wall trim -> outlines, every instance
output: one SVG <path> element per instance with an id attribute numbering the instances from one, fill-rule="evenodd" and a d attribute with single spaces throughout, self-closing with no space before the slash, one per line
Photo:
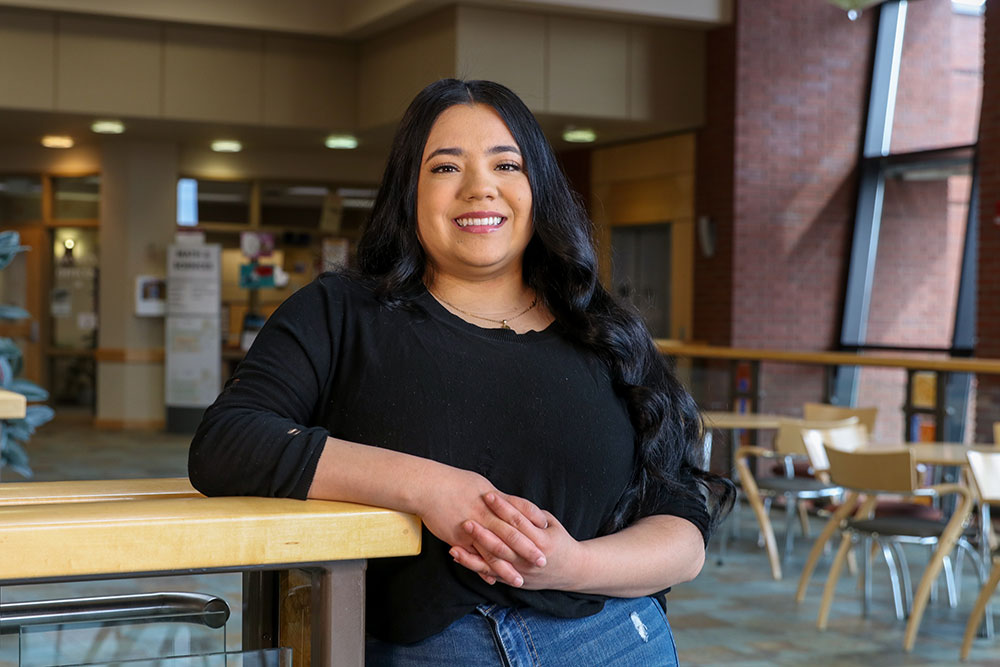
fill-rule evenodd
<path id="1" fill-rule="evenodd" d="M 141 430 L 160 431 L 165 428 L 165 419 L 119 419 L 101 418 L 95 417 L 93 421 L 94 428 L 105 430 Z"/>
<path id="2" fill-rule="evenodd" d="M 94 351 L 94 357 L 97 362 L 140 363 L 164 363 L 165 359 L 165 350 L 162 348 L 99 348 Z"/>

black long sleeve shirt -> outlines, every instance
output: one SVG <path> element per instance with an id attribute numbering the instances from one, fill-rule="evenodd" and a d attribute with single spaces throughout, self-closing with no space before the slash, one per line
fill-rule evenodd
<path id="1" fill-rule="evenodd" d="M 503 492 L 525 497 L 555 515 L 576 540 L 596 537 L 630 479 L 635 461 L 635 435 L 623 401 L 614 392 L 604 364 L 570 341 L 556 322 L 543 331 L 525 333 L 477 327 L 451 314 L 426 292 L 416 300 L 417 309 L 387 308 L 376 300 L 368 287 L 344 276 L 327 274 L 295 293 L 271 317 L 218 399 L 207 411 L 189 450 L 189 478 L 206 495 L 306 496 L 327 436 L 409 453 L 482 474 Z M 367 630 L 386 641 L 413 642 L 434 634 L 481 603 L 531 607 L 559 617 L 582 617 L 601 610 L 604 596 L 550 590 L 532 591 L 483 583 L 476 574 L 452 562 L 447 546 L 424 529 L 422 552 L 414 557 L 371 560 L 367 572 Z M 705 533 L 708 517 L 704 506 L 678 499 L 658 512 L 687 518 Z"/>

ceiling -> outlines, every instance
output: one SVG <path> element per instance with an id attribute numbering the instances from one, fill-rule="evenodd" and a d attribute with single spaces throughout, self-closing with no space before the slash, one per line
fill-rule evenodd
<path id="1" fill-rule="evenodd" d="M 173 0 L 169 3 L 124 0 L 0 0 L 0 6 L 60 11 L 249 28 L 313 33 L 356 39 L 443 6 L 457 4 L 452 0 L 284 0 L 280 4 L 269 0 Z M 464 3 L 567 15 L 598 15 L 657 23 L 678 23 L 705 29 L 730 22 L 733 0 L 617 0 L 613 3 L 600 0 L 475 0 Z M 129 140 L 173 141 L 183 146 L 207 148 L 213 139 L 228 138 L 241 140 L 245 151 L 266 150 L 328 151 L 323 145 L 325 132 L 314 130 L 144 118 L 117 117 L 125 122 Z M 9 146 L 36 146 L 45 134 L 66 134 L 73 137 L 77 146 L 97 146 L 103 141 L 118 139 L 94 134 L 89 129 L 95 115 L 59 112 L 0 109 L 0 142 Z M 567 126 L 590 127 L 597 132 L 596 146 L 618 143 L 663 133 L 663 129 L 652 123 L 539 114 L 540 123 L 556 150 L 580 147 L 563 141 L 560 134 Z M 385 155 L 394 127 L 384 126 L 356 131 L 360 142 L 358 153 Z"/>

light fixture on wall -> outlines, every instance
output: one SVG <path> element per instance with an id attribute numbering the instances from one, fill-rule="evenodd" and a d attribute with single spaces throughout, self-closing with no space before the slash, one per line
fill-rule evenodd
<path id="1" fill-rule="evenodd" d="M 46 135 L 41 140 L 42 145 L 48 148 L 59 148 L 64 149 L 73 147 L 74 141 L 71 137 L 64 135 Z"/>
<path id="2" fill-rule="evenodd" d="M 562 136 L 564 141 L 572 143 L 593 143 L 596 139 L 596 132 L 590 128 L 581 128 L 570 126 L 563 131 Z"/>
<path id="3" fill-rule="evenodd" d="M 346 134 L 330 134 L 325 140 L 325 147 L 332 149 L 355 149 L 358 145 L 358 139 L 352 135 Z"/>
<path id="4" fill-rule="evenodd" d="M 211 149 L 216 152 L 229 152 L 233 153 L 242 151 L 242 144 L 236 140 L 216 140 L 211 143 Z"/>
<path id="5" fill-rule="evenodd" d="M 124 132 L 125 128 L 124 123 L 118 120 L 103 119 L 101 120 L 96 120 L 91 124 L 90 128 L 92 132 L 100 134 L 120 134 Z"/>
<path id="6" fill-rule="evenodd" d="M 863 9 L 879 4 L 885 0 L 827 0 L 832 4 L 837 6 L 846 11 L 849 19 L 853 21 L 859 17 Z"/>

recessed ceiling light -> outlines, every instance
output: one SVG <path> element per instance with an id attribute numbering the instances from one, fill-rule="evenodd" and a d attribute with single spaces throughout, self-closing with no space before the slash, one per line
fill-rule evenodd
<path id="1" fill-rule="evenodd" d="M 572 143 L 593 143 L 596 139 L 596 134 L 594 130 L 589 128 L 567 128 L 562 135 L 563 140 Z"/>
<path id="2" fill-rule="evenodd" d="M 342 134 L 334 134 L 327 137 L 325 141 L 326 147 L 333 149 L 355 149 L 358 145 L 358 139 L 352 135 Z"/>
<path id="3" fill-rule="evenodd" d="M 220 152 L 240 152 L 242 149 L 242 145 L 239 141 L 233 140 L 217 140 L 212 142 L 211 147 L 213 151 Z"/>
<path id="4" fill-rule="evenodd" d="M 63 135 L 47 135 L 42 138 L 41 142 L 43 146 L 51 148 L 70 148 L 74 146 L 74 141 L 71 137 Z"/>
<path id="5" fill-rule="evenodd" d="M 90 127 L 91 131 L 101 134 L 120 134 L 124 132 L 125 127 L 123 122 L 116 120 L 95 120 Z"/>

